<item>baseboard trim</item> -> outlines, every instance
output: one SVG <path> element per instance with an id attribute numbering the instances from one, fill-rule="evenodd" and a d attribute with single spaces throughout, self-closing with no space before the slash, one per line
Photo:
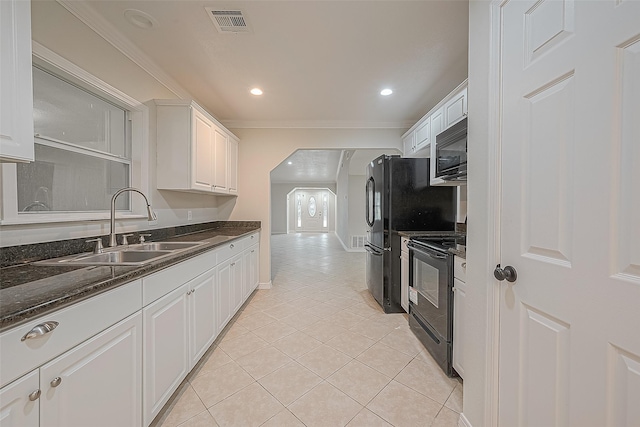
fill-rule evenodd
<path id="1" fill-rule="evenodd" d="M 463 413 L 461 413 L 459 418 L 458 421 L 458 427 L 472 427 L 471 423 L 469 421 Z"/>
<path id="2" fill-rule="evenodd" d="M 271 289 L 272 287 L 272 281 L 270 280 L 267 282 L 260 282 L 258 285 L 258 289 L 264 290 L 265 289 Z"/>

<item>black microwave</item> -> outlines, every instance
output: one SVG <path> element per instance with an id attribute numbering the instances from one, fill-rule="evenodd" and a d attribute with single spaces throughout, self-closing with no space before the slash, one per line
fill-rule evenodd
<path id="1" fill-rule="evenodd" d="M 464 119 L 445 130 L 436 136 L 436 169 L 435 176 L 449 181 L 466 181 L 467 173 L 467 118 Z"/>

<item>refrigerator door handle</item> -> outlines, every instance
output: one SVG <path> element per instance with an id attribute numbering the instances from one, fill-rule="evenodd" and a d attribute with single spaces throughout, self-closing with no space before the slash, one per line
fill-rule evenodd
<path id="1" fill-rule="evenodd" d="M 366 221 L 369 227 L 373 227 L 375 220 L 375 206 L 374 208 L 375 182 L 372 176 L 367 181 L 365 190 L 366 194 Z"/>
<path id="2" fill-rule="evenodd" d="M 372 246 L 368 244 L 365 244 L 364 246 L 367 251 L 368 252 L 374 255 L 378 256 L 382 256 L 383 254 L 384 253 L 377 250 L 377 249 Z"/>

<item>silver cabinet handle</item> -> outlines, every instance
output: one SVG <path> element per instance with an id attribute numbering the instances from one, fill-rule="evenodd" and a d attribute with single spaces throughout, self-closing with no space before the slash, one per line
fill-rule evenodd
<path id="1" fill-rule="evenodd" d="M 235 247 L 234 244 L 230 244 L 230 248 L 233 249 Z"/>
<path id="2" fill-rule="evenodd" d="M 186 295 L 190 295 L 192 292 L 193 291 L 189 290 Z"/>
<path id="3" fill-rule="evenodd" d="M 466 262 L 465 262 L 461 264 L 462 269 L 463 268 L 466 268 Z"/>
<path id="4" fill-rule="evenodd" d="M 256 250 L 251 250 L 251 253 L 254 253 L 255 251 Z"/>
<path id="5" fill-rule="evenodd" d="M 54 388 L 60 385 L 62 381 L 62 378 L 60 377 L 55 377 L 50 383 L 51 387 L 55 387 Z"/>
<path id="6" fill-rule="evenodd" d="M 30 401 L 34 401 L 38 399 L 39 398 L 41 394 L 41 390 L 39 388 L 28 395 L 28 397 Z"/>
<path id="7" fill-rule="evenodd" d="M 194 292 L 197 290 L 193 289 L 191 291 L 192 293 L 196 293 Z"/>
<path id="8" fill-rule="evenodd" d="M 59 324 L 58 322 L 54 321 L 48 321 L 43 323 L 36 326 L 21 338 L 21 341 L 25 341 L 25 340 L 39 337 L 47 334 L 54 330 Z"/>
<path id="9" fill-rule="evenodd" d="M 254 239 L 255 236 L 253 235 L 252 234 L 251 239 Z"/>

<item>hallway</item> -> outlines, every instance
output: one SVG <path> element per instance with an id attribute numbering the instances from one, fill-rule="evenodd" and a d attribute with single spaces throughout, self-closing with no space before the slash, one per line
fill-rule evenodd
<path id="1" fill-rule="evenodd" d="M 156 421 L 155 426 L 172 427 L 221 426 L 337 426 L 362 427 L 389 426 L 456 426 L 462 406 L 462 385 L 459 379 L 448 379 L 409 330 L 405 314 L 384 314 L 366 288 L 364 275 L 365 254 L 345 252 L 334 234 L 289 234 L 271 236 L 273 289 L 256 291 L 192 372 Z"/>

